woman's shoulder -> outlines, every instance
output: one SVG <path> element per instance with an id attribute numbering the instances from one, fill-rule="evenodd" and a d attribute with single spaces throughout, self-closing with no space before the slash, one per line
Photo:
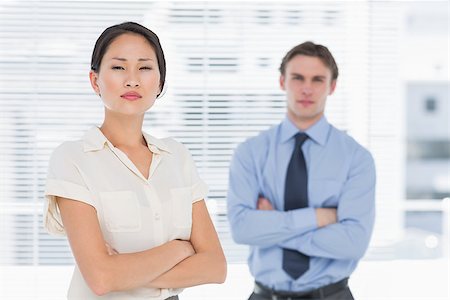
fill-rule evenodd
<path id="1" fill-rule="evenodd" d="M 83 144 L 81 140 L 75 140 L 71 141 L 65 141 L 61 143 L 55 148 L 54 149 L 51 155 L 51 159 L 63 159 L 81 157 L 79 156 L 83 154 Z"/>
<path id="2" fill-rule="evenodd" d="M 169 149 L 169 150 L 176 151 L 186 151 L 187 149 L 187 148 L 184 144 L 172 137 L 166 137 L 161 139 L 161 141 L 165 144 L 166 144 Z"/>

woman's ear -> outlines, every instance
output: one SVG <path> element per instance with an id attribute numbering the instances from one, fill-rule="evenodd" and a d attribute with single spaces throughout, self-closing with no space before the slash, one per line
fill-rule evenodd
<path id="1" fill-rule="evenodd" d="M 167 81 L 162 88 L 161 85 L 162 84 L 160 84 L 156 99 L 158 99 L 164 95 L 166 91 L 166 87 Z"/>
<path id="2" fill-rule="evenodd" d="M 89 77 L 91 85 L 96 94 L 100 95 L 100 90 L 98 84 L 98 73 L 95 73 L 97 72 L 91 70 L 89 73 Z"/>

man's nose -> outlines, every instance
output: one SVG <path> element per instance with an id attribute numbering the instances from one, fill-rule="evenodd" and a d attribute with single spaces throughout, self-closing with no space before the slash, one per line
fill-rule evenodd
<path id="1" fill-rule="evenodd" d="M 302 93 L 308 95 L 312 93 L 312 89 L 311 85 L 306 83 L 302 88 Z"/>

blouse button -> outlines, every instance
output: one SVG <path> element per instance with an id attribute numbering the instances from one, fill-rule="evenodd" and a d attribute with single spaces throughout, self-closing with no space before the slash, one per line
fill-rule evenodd
<path id="1" fill-rule="evenodd" d="M 160 214 L 159 213 L 156 213 L 154 214 L 155 220 L 160 220 Z"/>

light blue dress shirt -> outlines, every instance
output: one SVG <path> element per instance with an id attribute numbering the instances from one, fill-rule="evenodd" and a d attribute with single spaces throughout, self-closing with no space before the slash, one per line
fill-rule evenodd
<path id="1" fill-rule="evenodd" d="M 335 128 L 323 117 L 306 131 L 310 138 L 302 146 L 308 171 L 308 191 L 309 207 L 284 212 L 284 188 L 288 164 L 294 148 L 295 139 L 294 135 L 300 131 L 286 116 L 282 123 L 267 130 L 239 145 L 234 154 L 230 168 L 228 199 L 228 214 L 233 238 L 237 243 L 250 245 L 250 254 L 248 260 L 250 271 L 255 280 L 273 289 L 289 291 L 305 291 L 333 283 L 350 276 L 367 249 L 373 229 L 375 214 L 375 168 L 373 159 L 370 153 L 347 134 Z M 295 281 L 282 268 L 282 248 L 294 249 L 310 256 L 310 269 Z M 337 207 L 338 222 L 318 229 L 315 210 L 320 207 Z M 274 207 L 273 211 L 256 210 L 258 195 L 268 198 Z"/>

